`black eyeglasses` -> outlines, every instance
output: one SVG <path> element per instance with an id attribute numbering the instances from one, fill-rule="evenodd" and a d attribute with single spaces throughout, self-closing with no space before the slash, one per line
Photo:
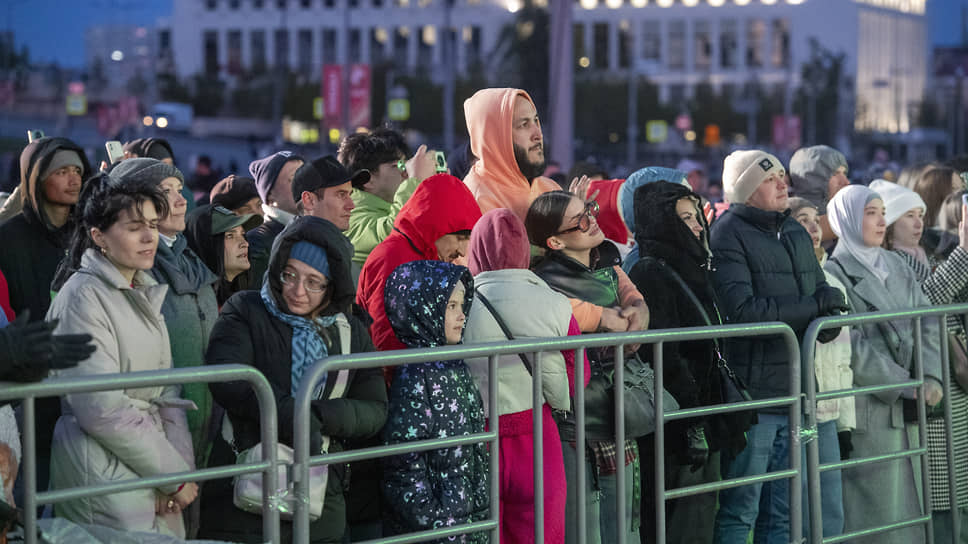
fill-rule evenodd
<path id="1" fill-rule="evenodd" d="M 577 231 L 586 232 L 591 228 L 591 219 L 596 218 L 599 214 L 600 208 L 598 202 L 593 200 L 585 203 L 585 207 L 579 217 L 579 221 L 577 225 L 573 227 L 556 232 L 555 235 L 562 235 Z"/>

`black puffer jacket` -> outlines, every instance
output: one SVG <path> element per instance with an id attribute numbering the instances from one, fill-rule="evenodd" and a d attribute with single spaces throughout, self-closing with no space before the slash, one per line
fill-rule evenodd
<path id="1" fill-rule="evenodd" d="M 277 400 L 279 442 L 292 446 L 294 397 L 291 393 L 292 327 L 276 318 L 267 310 L 259 291 L 242 291 L 232 296 L 225 304 L 213 330 L 206 356 L 206 364 L 250 364 L 266 375 Z M 335 399 L 326 399 L 336 380 L 336 373 L 329 373 L 322 399 L 312 402 L 311 441 L 314 452 L 319 450 L 320 435 L 331 436 L 330 452 L 343 450 L 346 441 L 376 436 L 386 422 L 387 396 L 381 370 L 351 370 L 346 396 Z M 293 244 L 304 239 L 325 249 L 330 260 L 332 299 L 323 314 L 343 312 L 352 328 L 351 352 L 374 351 L 366 327 L 348 312 L 355 292 L 348 272 L 351 255 L 340 232 L 329 222 L 313 217 L 298 217 L 276 238 L 269 264 L 268 281 L 280 310 L 287 311 L 282 299 L 280 275 Z M 231 481 L 222 480 L 206 485 L 201 536 L 240 542 L 261 542 L 261 517 L 243 512 L 233 507 Z M 215 400 L 226 409 L 233 426 L 236 445 L 240 451 L 260 442 L 258 404 L 250 385 L 242 381 L 209 385 Z M 312 542 L 341 542 L 346 523 L 345 494 L 349 483 L 344 465 L 331 466 L 323 516 L 310 526 Z M 341 353 L 335 324 L 329 328 L 328 352 L 331 356 Z M 231 464 L 235 459 L 221 442 L 221 457 L 213 450 L 212 464 Z M 283 541 L 290 541 L 291 523 L 283 522 Z"/>
<path id="2" fill-rule="evenodd" d="M 812 241 L 807 231 L 786 212 L 771 212 L 740 204 L 732 204 L 728 211 L 718 220 L 712 229 L 710 243 L 713 254 L 713 277 L 724 320 L 728 323 L 740 323 L 778 321 L 788 324 L 800 338 L 811 321 L 818 316 L 818 305 L 813 296 L 816 290 L 829 288 L 813 251 Z M 760 337 L 751 339 L 737 339 L 726 342 L 727 358 L 733 368 L 747 384 L 754 399 L 789 395 L 790 362 L 784 341 L 779 337 Z M 764 410 L 784 414 L 786 407 Z"/>
<path id="3" fill-rule="evenodd" d="M 269 267 L 270 251 L 276 238 L 282 231 L 286 225 L 281 222 L 268 217 L 263 224 L 247 232 L 245 236 L 249 244 L 249 253 L 250 269 L 248 273 L 249 279 L 248 284 L 251 289 L 261 289 L 264 274 Z"/>
<path id="4" fill-rule="evenodd" d="M 720 324 L 709 270 L 711 255 L 708 249 L 706 224 L 700 213 L 698 218 L 704 229 L 700 238 L 695 237 L 690 229 L 678 216 L 675 209 L 677 200 L 690 197 L 699 203 L 699 197 L 683 185 L 661 181 L 640 187 L 633 195 L 636 221 L 635 236 L 640 258 L 628 275 L 644 297 L 650 310 L 650 329 L 706 326 L 706 321 L 673 275 L 673 270 L 695 295 L 713 324 Z M 713 340 L 664 343 L 663 355 L 665 386 L 684 408 L 715 404 L 722 402 Z M 711 449 L 715 451 L 727 447 L 742 449 L 744 425 L 749 420 L 736 420 L 721 416 L 703 419 Z M 698 420 L 689 419 L 668 424 L 667 444 L 671 454 L 678 455 L 686 450 L 684 429 Z M 643 360 L 652 361 L 653 345 L 643 345 L 638 352 Z"/>

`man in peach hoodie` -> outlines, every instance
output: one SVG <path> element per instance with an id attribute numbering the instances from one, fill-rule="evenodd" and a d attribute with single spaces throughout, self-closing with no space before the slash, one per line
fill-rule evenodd
<path id="1" fill-rule="evenodd" d="M 524 90 L 510 88 L 490 88 L 480 90 L 463 103 L 472 152 L 478 160 L 463 180 L 480 206 L 482 213 L 498 208 L 508 208 L 523 220 L 532 201 L 540 194 L 561 188 L 555 181 L 541 176 L 545 166 L 545 159 L 541 126 L 534 103 Z"/>

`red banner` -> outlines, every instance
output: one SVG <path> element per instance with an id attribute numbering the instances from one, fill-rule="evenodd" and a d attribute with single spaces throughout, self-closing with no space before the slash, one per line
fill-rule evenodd
<path id="1" fill-rule="evenodd" d="M 350 67 L 349 84 L 349 130 L 355 130 L 360 127 L 370 128 L 371 72 L 369 64 L 355 64 Z"/>
<path id="2" fill-rule="evenodd" d="M 341 65 L 333 64 L 327 64 L 323 66 L 321 95 L 323 98 L 323 124 L 325 128 L 340 128 L 342 124 L 342 74 Z"/>

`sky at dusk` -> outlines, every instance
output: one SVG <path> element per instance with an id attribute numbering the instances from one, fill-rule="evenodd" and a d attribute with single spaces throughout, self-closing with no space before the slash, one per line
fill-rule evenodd
<path id="1" fill-rule="evenodd" d="M 137 24 L 154 25 L 159 18 L 170 14 L 173 0 L 3 0 L 4 6 L 0 10 L 4 30 L 13 29 L 18 46 L 27 43 L 32 59 L 43 61 L 55 60 L 64 65 L 78 67 L 83 64 L 84 48 L 83 36 L 86 27 L 98 24 Z M 961 38 L 960 22 L 962 7 L 968 7 L 968 0 L 928 0 L 929 7 L 930 33 L 933 45 L 957 45 Z"/>

